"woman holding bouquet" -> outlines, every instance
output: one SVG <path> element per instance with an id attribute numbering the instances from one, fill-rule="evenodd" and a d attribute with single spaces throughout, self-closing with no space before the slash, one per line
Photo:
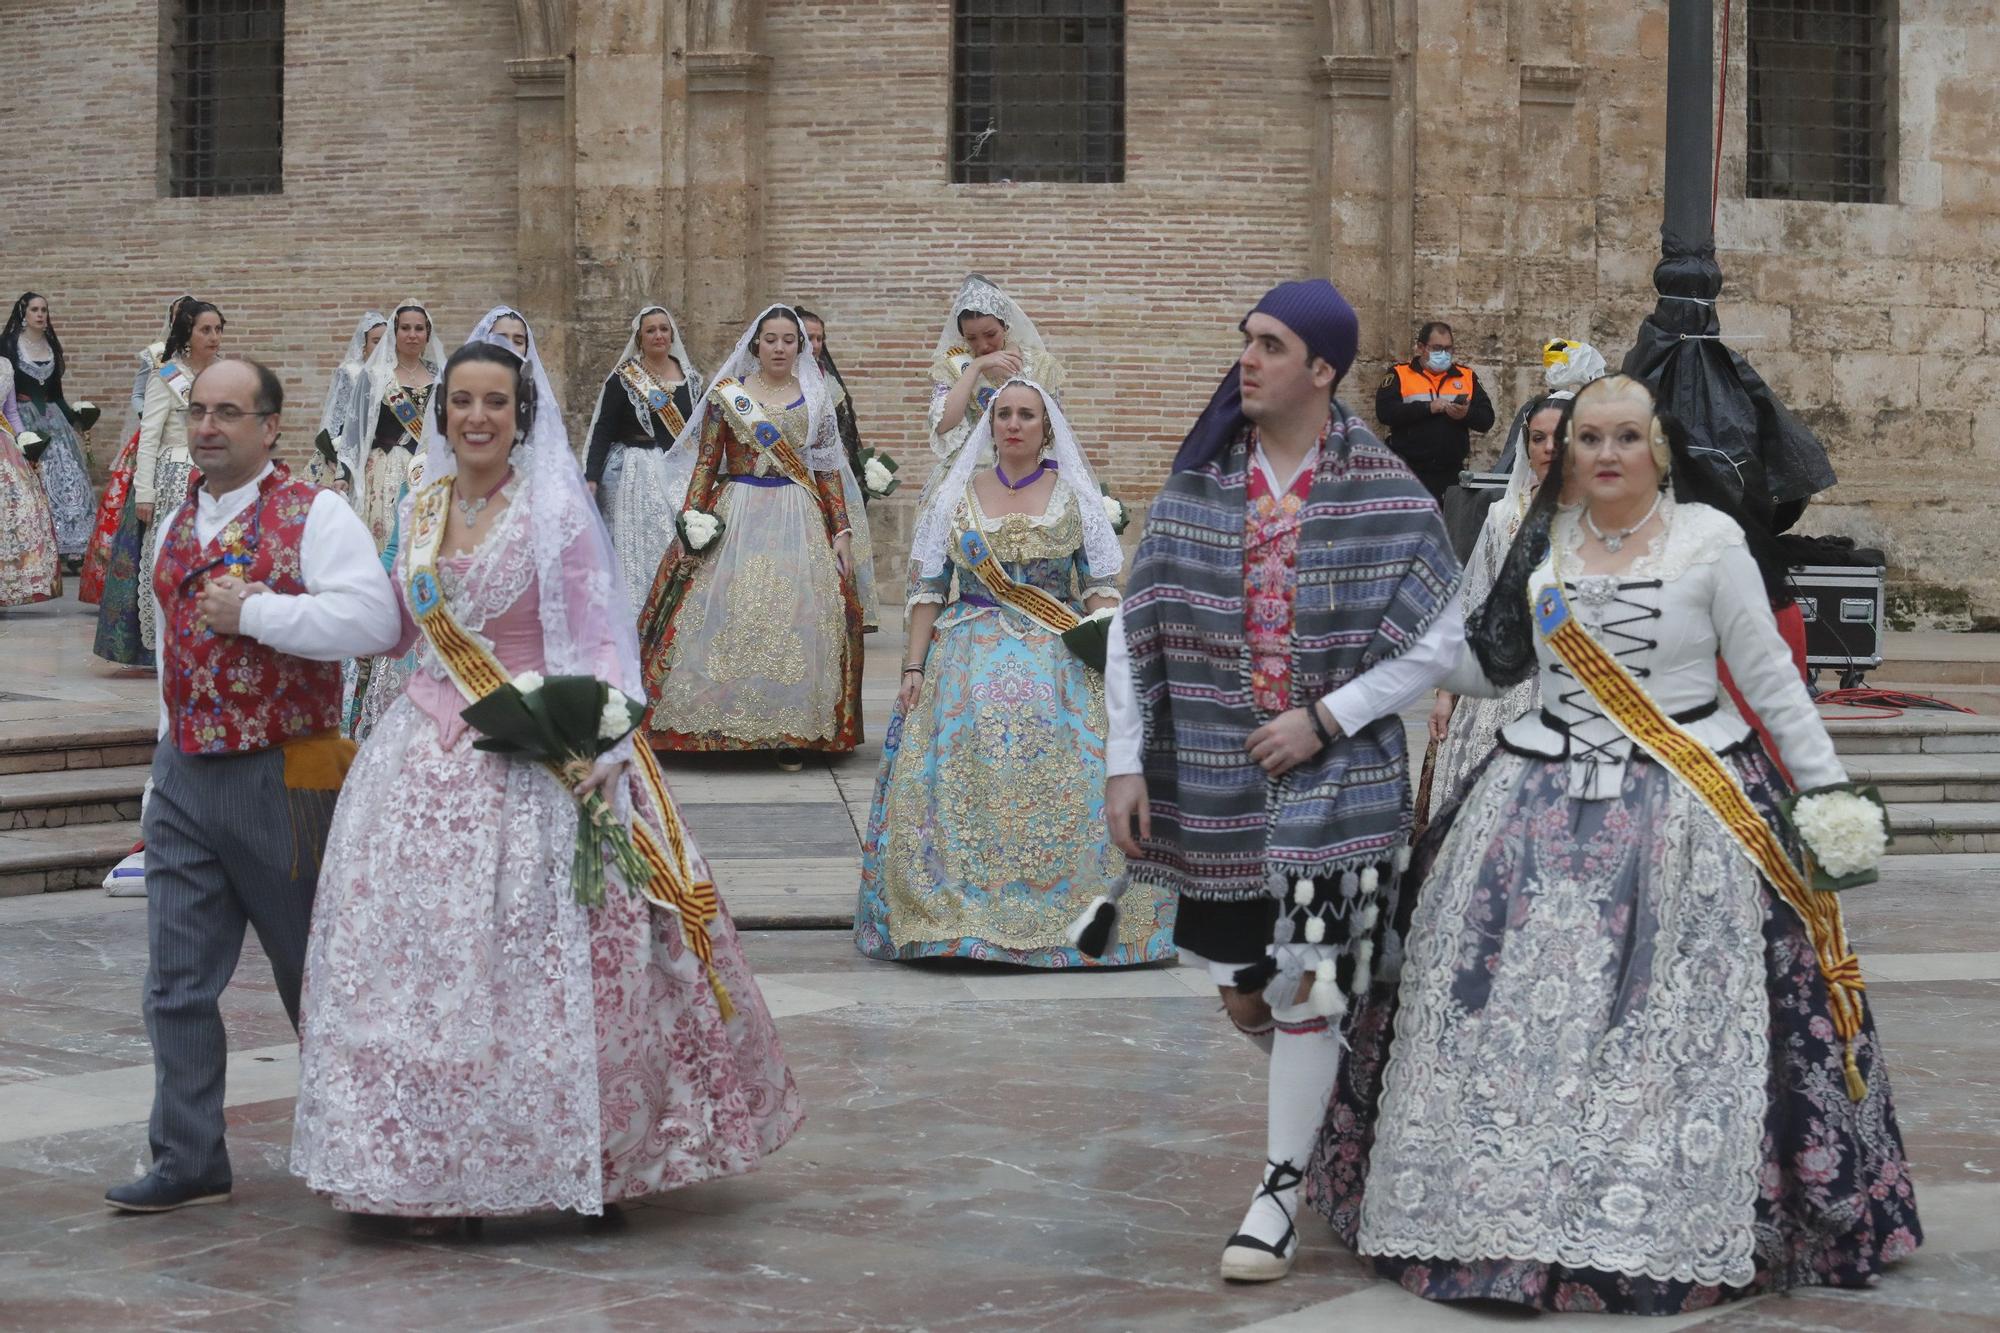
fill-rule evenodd
<path id="1" fill-rule="evenodd" d="M 860 742 L 860 609 L 856 599 L 849 517 L 842 487 L 842 451 L 829 394 L 794 311 L 782 305 L 767 308 L 744 334 L 677 442 L 668 466 L 691 476 L 680 510 L 680 534 L 660 566 L 641 619 L 647 687 L 653 699 L 646 736 L 655 747 L 687 751 L 778 750 L 780 766 L 794 772 L 802 763 L 799 751 L 845 752 Z"/>
<path id="2" fill-rule="evenodd" d="M 352 480 L 351 498 L 375 537 L 379 551 L 387 545 L 394 530 L 399 498 L 424 435 L 424 410 L 431 400 L 443 354 L 426 307 L 410 300 L 393 311 L 391 327 L 364 361 L 361 372 L 353 377 L 353 393 L 336 450 L 339 463 Z"/>
<path id="3" fill-rule="evenodd" d="M 1123 555 L 1105 504 L 1060 407 L 1032 380 L 1007 380 L 939 484 L 930 488 L 914 534 L 905 663 L 866 830 L 855 936 L 859 952 L 880 959 L 960 957 L 1049 968 L 1136 964 L 1172 957 L 1173 896 L 1135 884 L 1121 902 L 1117 933 L 1101 959 L 1088 958 L 1065 937 L 1070 924 L 1124 872 L 1122 855 L 1108 845 L 1103 809 L 1106 722 L 1103 678 L 1063 643 L 1061 620 L 1114 607 Z"/>
<path id="4" fill-rule="evenodd" d="M 305 972 L 301 1083 L 291 1168 L 343 1210 L 417 1218 L 412 1229 L 430 1234 L 458 1219 L 560 1208 L 596 1215 L 615 1202 L 749 1170 L 789 1138 L 803 1116 L 768 1013 L 708 873 L 648 755 L 626 740 L 561 772 L 535 759 L 489 752 L 461 714 L 471 702 L 506 703 L 509 679 L 524 694 L 591 676 L 633 700 L 641 696 L 637 651 L 611 548 L 568 444 L 540 358 L 476 341 L 451 356 L 427 422 L 424 478 L 403 504 L 394 575 L 404 601 L 403 649 L 420 644 L 423 664 L 361 748 L 344 788 L 327 845 Z M 660 856 L 645 884 L 605 858 L 601 903 L 576 868 L 604 855 L 594 836 L 579 845 L 578 821 L 607 802 L 623 836 Z"/>
<path id="5" fill-rule="evenodd" d="M 668 452 L 691 418 L 702 391 L 702 376 L 686 349 L 671 313 L 660 305 L 648 305 L 634 316 L 630 338 L 603 384 L 589 430 L 585 472 L 609 530 L 629 601 L 635 606 L 644 600 L 675 533 L 675 521 L 686 475 L 677 487 L 667 471 Z"/>
<path id="6" fill-rule="evenodd" d="M 1411 1291 L 1434 1300 L 1500 1299 L 1534 1308 L 1670 1315 L 1750 1294 L 1806 1286 L 1864 1286 L 1920 1244 L 1921 1231 L 1884 1060 L 1828 878 L 1868 879 L 1886 838 L 1882 808 L 1853 791 L 1774 622 L 1770 598 L 1784 589 L 1784 557 L 1736 508 L 1641 382 L 1617 375 L 1582 388 L 1558 436 L 1550 477 L 1534 498 L 1451 680 L 1455 692 L 1491 697 L 1539 671 L 1541 707 L 1504 726 L 1498 747 L 1419 845 L 1413 870 L 1424 877 L 1384 955 L 1400 958 L 1400 984 L 1357 982 L 1346 1063 L 1306 1189 L 1346 1240 Z M 1750 726 L 1717 690 L 1718 653 L 1808 792 L 1796 802 Z M 1578 506 L 1560 510 L 1565 482 Z"/>
<path id="7" fill-rule="evenodd" d="M 147 380 L 130 493 L 106 570 L 94 646 L 96 655 L 116 664 L 152 668 L 155 657 L 155 600 L 152 594 L 156 520 L 174 516 L 186 499 L 192 468 L 187 426 L 188 396 L 195 378 L 220 355 L 226 321 L 217 306 L 187 297 L 176 303 L 155 372 Z"/>
<path id="8" fill-rule="evenodd" d="M 0 412 L 0 608 L 30 604 L 55 598 L 61 594 L 61 578 L 54 529 L 44 492 L 32 466 L 16 446 L 14 435 Z"/>
<path id="9" fill-rule="evenodd" d="M 13 365 L 21 426 L 47 441 L 36 466 L 55 522 L 59 553 L 74 566 L 80 563 L 90 539 L 96 504 L 80 430 L 91 425 L 65 398 L 63 383 L 66 360 L 46 296 L 26 291 L 15 301 L 0 337 L 0 358 Z"/>

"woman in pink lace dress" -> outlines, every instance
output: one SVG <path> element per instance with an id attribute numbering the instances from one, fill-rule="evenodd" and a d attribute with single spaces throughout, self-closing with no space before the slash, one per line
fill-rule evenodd
<path id="1" fill-rule="evenodd" d="M 292 1169 L 344 1210 L 426 1219 L 412 1229 L 433 1232 L 447 1220 L 562 1208 L 595 1215 L 614 1202 L 751 1170 L 802 1122 L 797 1090 L 725 909 L 706 925 L 713 975 L 691 949 L 680 917 L 627 890 L 612 863 L 603 905 L 579 906 L 570 881 L 578 803 L 549 769 L 477 750 L 460 712 L 467 702 L 438 645 L 436 611 L 421 630 L 412 616 L 412 570 L 422 602 L 427 571 L 452 621 L 508 673 L 592 674 L 638 698 L 638 651 L 610 547 L 555 412 L 535 408 L 555 401 L 532 346 L 526 363 L 484 338 L 491 316 L 448 364 L 429 422 L 424 478 L 452 501 L 426 537 L 422 489 L 404 500 L 395 573 L 407 618 L 400 653 L 419 644 L 421 667 L 358 753 L 333 820 L 309 944 Z M 588 780 L 663 842 L 679 816 L 634 775 L 629 741 L 607 754 Z M 684 845 L 694 879 L 709 878 L 691 839 Z"/>

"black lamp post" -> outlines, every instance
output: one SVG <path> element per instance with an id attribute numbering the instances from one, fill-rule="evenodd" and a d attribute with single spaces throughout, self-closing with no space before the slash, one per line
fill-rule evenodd
<path id="1" fill-rule="evenodd" d="M 1834 485 L 1835 476 L 1823 445 L 1810 429 L 1794 418 L 1747 362 L 1722 342 L 1715 304 L 1722 288 L 1722 273 L 1715 256 L 1713 214 L 1715 72 L 1712 0 L 1669 0 L 1668 69 L 1662 257 L 1653 274 L 1659 300 L 1640 328 L 1621 369 L 1652 386 L 1659 402 L 1688 428 L 1695 446 L 1726 474 L 1732 473 L 1746 508 L 1769 523 L 1774 534 L 1790 528 L 1813 495 Z"/>

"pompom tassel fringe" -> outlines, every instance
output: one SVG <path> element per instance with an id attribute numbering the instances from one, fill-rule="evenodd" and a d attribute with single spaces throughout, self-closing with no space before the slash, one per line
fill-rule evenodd
<path id="1" fill-rule="evenodd" d="M 1118 905 L 1111 897 L 1100 895 L 1092 901 L 1085 911 L 1068 926 L 1065 933 L 1070 943 L 1086 956 L 1099 959 L 1105 955 L 1117 933 L 1118 917 Z"/>

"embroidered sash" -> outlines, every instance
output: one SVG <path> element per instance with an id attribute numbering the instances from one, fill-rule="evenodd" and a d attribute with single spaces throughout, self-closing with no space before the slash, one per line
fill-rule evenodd
<path id="1" fill-rule="evenodd" d="M 1558 579 L 1535 596 L 1533 614 L 1540 637 L 1586 689 L 1602 710 L 1630 739 L 1689 788 L 1738 843 L 1739 847 L 1805 925 L 1828 989 L 1834 1028 L 1843 1041 L 1847 1093 L 1857 1103 L 1866 1096 L 1866 1085 L 1854 1059 L 1853 1043 L 1862 1023 L 1860 993 L 1864 988 L 1858 960 L 1848 943 L 1836 894 L 1812 889 L 1730 769 L 1712 750 L 1667 716 L 1624 666 L 1574 620 Z"/>
<path id="2" fill-rule="evenodd" d="M 811 470 L 741 381 L 730 376 L 715 381 L 708 395 L 718 406 L 738 438 L 768 457 L 783 475 L 810 489 L 814 484 Z"/>
<path id="3" fill-rule="evenodd" d="M 947 349 L 944 358 L 944 363 L 954 382 L 965 373 L 972 363 L 973 359 L 968 349 L 962 345 L 955 345 Z M 975 387 L 973 403 L 969 404 L 967 413 L 968 421 L 975 422 L 988 406 L 999 389 L 982 379 Z"/>
<path id="4" fill-rule="evenodd" d="M 393 382 L 383 400 L 416 446 L 421 449 L 424 442 L 424 431 L 422 423 L 422 410 L 402 385 Z"/>
<path id="5" fill-rule="evenodd" d="M 633 843 L 652 872 L 647 882 L 636 886 L 650 902 L 678 914 L 685 941 L 702 964 L 725 1020 L 733 1016 L 733 1004 L 713 964 L 713 943 L 708 930 L 719 914 L 719 899 L 713 882 L 695 875 L 687 850 L 684 831 L 652 752 L 642 740 L 634 745 L 636 772 L 659 813 L 667 842 L 662 848 L 648 823 L 634 817 L 629 830 Z M 456 622 L 443 595 L 434 565 L 445 527 L 452 482 L 448 477 L 419 492 L 412 509 L 413 529 L 406 590 L 412 614 L 459 691 L 471 703 L 510 682 L 510 675 L 488 649 Z"/>
<path id="6" fill-rule="evenodd" d="M 959 541 L 960 554 L 996 602 L 1021 613 L 1037 624 L 1059 636 L 1081 624 L 1081 618 L 1065 604 L 1039 589 L 1016 581 L 1006 571 L 982 533 L 975 527 L 962 532 Z M 972 509 L 976 524 L 978 510 Z"/>
<path id="7" fill-rule="evenodd" d="M 670 441 L 680 435 L 686 424 L 674 401 L 673 394 L 661 386 L 638 361 L 628 361 L 620 365 L 617 372 L 647 403 L 649 408 L 667 428 Z"/>
<path id="8" fill-rule="evenodd" d="M 164 383 L 171 394 L 182 408 L 187 407 L 194 379 L 185 368 L 173 360 L 168 359 L 161 362 L 156 369 L 156 374 Z"/>

